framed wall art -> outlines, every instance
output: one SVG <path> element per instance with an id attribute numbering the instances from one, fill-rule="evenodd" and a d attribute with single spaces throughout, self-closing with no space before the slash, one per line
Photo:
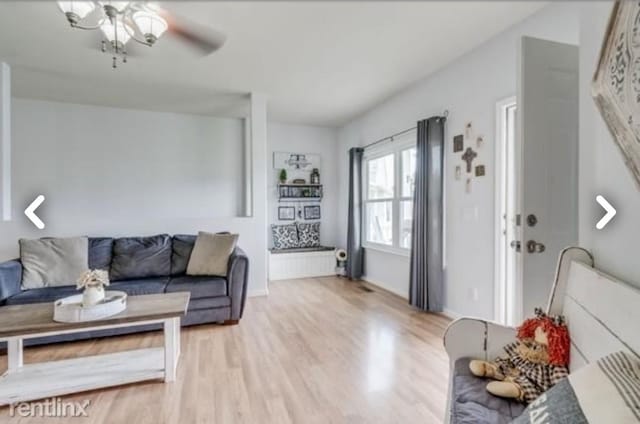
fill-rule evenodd
<path id="1" fill-rule="evenodd" d="M 638 188 L 640 188 L 640 84 L 638 76 L 640 69 L 640 6 L 638 2 L 617 1 L 614 6 L 606 32 L 596 71 L 594 75 L 592 86 L 594 100 L 616 143 L 624 158 L 626 165 L 634 177 Z"/>
<path id="2" fill-rule="evenodd" d="M 304 219 L 307 220 L 316 220 L 321 218 L 321 210 L 319 205 L 315 205 L 311 206 L 304 206 Z"/>
<path id="3" fill-rule="evenodd" d="M 278 208 L 278 219 L 280 220 L 287 221 L 291 221 L 295 220 L 295 207 L 291 206 L 281 206 L 279 207 Z"/>

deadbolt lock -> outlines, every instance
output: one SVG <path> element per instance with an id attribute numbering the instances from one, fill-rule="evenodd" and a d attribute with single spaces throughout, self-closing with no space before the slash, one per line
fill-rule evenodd
<path id="1" fill-rule="evenodd" d="M 528 227 L 534 227 L 537 223 L 538 222 L 537 217 L 533 214 L 529 214 L 526 219 Z"/>
<path id="2" fill-rule="evenodd" d="M 526 244 L 528 254 L 529 253 L 542 253 L 544 252 L 546 248 L 544 244 L 536 242 L 535 240 L 528 240 Z"/>

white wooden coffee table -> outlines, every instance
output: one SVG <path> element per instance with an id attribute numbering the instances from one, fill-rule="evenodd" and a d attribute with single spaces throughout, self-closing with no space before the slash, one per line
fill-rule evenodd
<path id="1" fill-rule="evenodd" d="M 185 314 L 189 299 L 189 292 L 132 296 L 127 299 L 127 310 L 103 320 L 79 323 L 62 323 L 53 321 L 53 303 L 5 306 L 0 308 L 0 341 L 7 341 L 8 368 L 6 373 L 0 377 L 0 405 L 33 400 L 153 379 L 162 379 L 166 382 L 174 381 L 180 349 L 180 317 Z M 152 324 L 164 324 L 164 347 L 138 349 L 106 354 L 47 362 L 23 364 L 23 340 L 38 337 Z"/>

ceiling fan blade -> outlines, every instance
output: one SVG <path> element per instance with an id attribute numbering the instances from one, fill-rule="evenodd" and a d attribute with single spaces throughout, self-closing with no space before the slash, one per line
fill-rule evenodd
<path id="1" fill-rule="evenodd" d="M 196 49 L 204 55 L 209 55 L 222 47 L 226 40 L 226 36 L 222 33 L 212 28 L 194 22 L 190 20 L 164 10 L 156 11 L 168 22 L 168 32 L 177 38 Z"/>

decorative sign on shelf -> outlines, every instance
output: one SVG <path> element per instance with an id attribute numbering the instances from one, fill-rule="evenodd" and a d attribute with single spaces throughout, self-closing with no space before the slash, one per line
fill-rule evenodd
<path id="1" fill-rule="evenodd" d="M 321 158 L 319 154 L 299 153 L 283 152 L 273 152 L 273 165 L 274 169 L 285 169 L 288 171 L 302 171 L 311 172 L 315 168 L 320 168 Z"/>
<path id="2" fill-rule="evenodd" d="M 295 207 L 291 206 L 280 206 L 282 207 L 278 207 L 278 219 L 281 220 L 295 220 Z"/>

